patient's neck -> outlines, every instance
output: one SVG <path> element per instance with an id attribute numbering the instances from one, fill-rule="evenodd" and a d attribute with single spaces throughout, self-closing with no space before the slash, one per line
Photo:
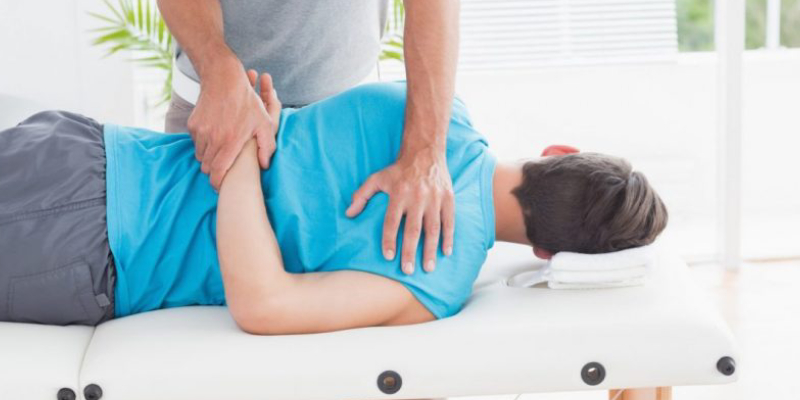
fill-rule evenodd
<path id="1" fill-rule="evenodd" d="M 522 210 L 518 201 L 511 191 L 522 183 L 522 163 L 505 163 L 499 162 L 496 167 L 493 179 L 493 193 L 495 217 L 495 227 L 496 239 L 500 241 L 512 242 L 529 245 L 530 243 L 527 238 Z"/>

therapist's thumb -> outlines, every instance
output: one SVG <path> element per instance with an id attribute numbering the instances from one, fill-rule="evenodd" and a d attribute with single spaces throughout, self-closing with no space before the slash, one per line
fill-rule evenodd
<path id="1" fill-rule="evenodd" d="M 280 100 L 278 99 L 271 75 L 264 73 L 261 77 L 260 86 L 261 84 L 260 95 L 269 114 L 274 118 L 278 119 L 282 106 Z"/>
<path id="2" fill-rule="evenodd" d="M 380 191 L 380 171 L 370 176 L 358 190 L 353 194 L 351 204 L 344 214 L 351 218 L 356 216 L 362 212 L 370 198 Z"/>
<path id="3" fill-rule="evenodd" d="M 255 133 L 258 149 L 257 153 L 259 164 L 262 169 L 268 169 L 269 167 L 271 158 L 275 151 L 276 147 L 275 140 L 275 136 L 267 130 L 263 129 L 258 129 Z"/>

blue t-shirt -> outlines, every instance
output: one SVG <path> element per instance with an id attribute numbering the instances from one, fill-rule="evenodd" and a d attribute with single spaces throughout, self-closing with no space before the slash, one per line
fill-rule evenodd
<path id="1" fill-rule="evenodd" d="M 439 246 L 436 269 L 431 274 L 421 269 L 422 241 L 418 248 L 415 272 L 408 276 L 400 270 L 400 256 L 386 262 L 381 253 L 381 233 L 389 196 L 382 192 L 373 197 L 360 215 L 353 219 L 344 216 L 353 194 L 370 175 L 394 163 L 402 142 L 406 89 L 405 83 L 379 83 L 360 86 L 298 110 L 283 109 L 270 168 L 262 173 L 262 184 L 269 217 L 282 253 L 286 271 L 293 273 L 344 270 L 357 270 L 376 274 L 401 282 L 438 319 L 456 314 L 467 300 L 488 251 L 495 241 L 492 184 L 495 161 L 483 136 L 473 129 L 463 102 L 455 99 L 447 139 L 447 160 L 455 194 L 456 216 L 453 255 L 444 257 Z M 106 125 L 108 232 L 117 270 L 115 316 L 119 317 L 161 308 L 194 305 L 224 305 L 225 297 L 216 248 L 216 196 L 194 156 L 194 146 L 188 134 L 167 135 L 143 129 Z M 402 234 L 398 235 L 398 249 L 402 249 Z"/>

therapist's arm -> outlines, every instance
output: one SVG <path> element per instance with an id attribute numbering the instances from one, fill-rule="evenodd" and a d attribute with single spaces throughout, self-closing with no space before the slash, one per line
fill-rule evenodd
<path id="1" fill-rule="evenodd" d="M 412 274 L 420 235 L 424 228 L 423 268 L 429 271 L 435 268 L 436 255 L 441 232 L 443 253 L 448 256 L 452 253 L 455 224 L 455 204 L 451 178 L 446 161 L 446 139 L 453 98 L 459 36 L 459 0 L 405 0 L 406 15 L 404 35 L 404 50 L 408 90 L 403 145 L 395 163 L 387 168 L 372 175 L 353 196 L 353 201 L 346 214 L 352 217 L 358 215 L 372 196 L 380 190 L 389 194 L 389 203 L 384 223 L 382 246 L 385 258 L 393 259 L 398 252 L 396 246 L 399 226 L 404 214 L 405 220 L 401 265 L 405 273 Z"/>
<path id="2" fill-rule="evenodd" d="M 237 324 L 246 332 L 254 334 L 286 334 L 326 332 L 359 327 L 418 323 L 436 319 L 401 283 L 378 275 L 359 271 L 344 271 L 292 274 L 285 271 L 279 246 L 266 212 L 254 140 L 250 139 L 244 146 L 222 183 L 217 206 L 217 247 L 228 308 Z M 271 87 L 262 87 L 262 95 L 271 115 L 277 117 L 281 111 Z"/>
<path id="3" fill-rule="evenodd" d="M 275 148 L 274 136 L 270 134 L 278 122 L 272 120 L 249 83 L 242 64 L 233 51 L 227 46 L 224 36 L 222 13 L 219 0 L 158 0 L 158 7 L 170 31 L 190 59 L 201 81 L 200 97 L 188 121 L 188 128 L 195 145 L 197 159 L 202 162 L 202 171 L 210 175 L 211 184 L 218 189 L 223 178 L 246 141 L 253 136 L 257 137 L 260 166 L 268 169 L 270 158 Z"/>

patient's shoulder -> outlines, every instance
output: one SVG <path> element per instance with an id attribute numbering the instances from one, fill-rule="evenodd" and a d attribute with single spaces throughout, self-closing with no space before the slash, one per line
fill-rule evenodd
<path id="1" fill-rule="evenodd" d="M 406 100 L 406 81 L 394 81 L 392 82 L 378 82 L 363 84 L 355 87 L 343 93 L 343 95 L 348 97 L 371 102 L 377 102 L 384 103 L 391 102 L 404 105 Z"/>
<path id="2" fill-rule="evenodd" d="M 363 84 L 350 89 L 342 94 L 342 100 L 357 104 L 365 111 L 370 110 L 376 110 L 385 111 L 393 109 L 403 113 L 406 105 L 407 97 L 407 88 L 406 81 L 392 81 L 390 82 L 378 82 Z M 466 105 L 462 99 L 456 93 L 453 99 L 451 113 L 451 121 L 463 125 L 472 126 L 471 118 Z"/>

